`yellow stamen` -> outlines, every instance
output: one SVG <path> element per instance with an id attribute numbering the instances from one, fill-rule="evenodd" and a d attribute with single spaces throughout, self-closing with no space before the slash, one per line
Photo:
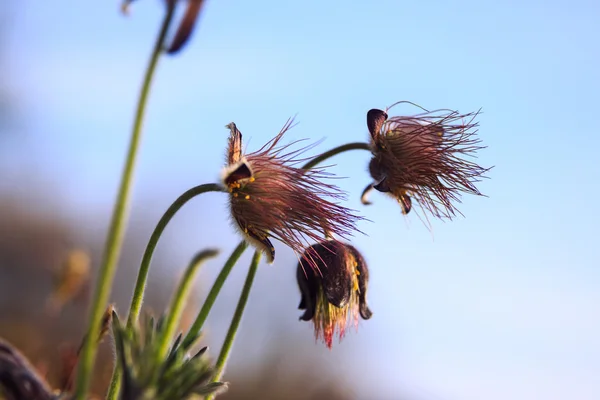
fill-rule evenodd
<path id="1" fill-rule="evenodd" d="M 353 260 L 354 268 L 353 287 L 354 291 L 359 291 L 359 281 L 358 277 L 360 276 L 360 271 L 356 268 L 358 265 L 356 261 L 357 260 Z"/>
<path id="2" fill-rule="evenodd" d="M 245 198 L 247 200 L 251 199 L 250 198 L 250 195 L 246 195 Z"/>

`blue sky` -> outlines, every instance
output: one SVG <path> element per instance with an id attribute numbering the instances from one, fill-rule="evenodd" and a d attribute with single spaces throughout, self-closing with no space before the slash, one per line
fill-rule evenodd
<path id="1" fill-rule="evenodd" d="M 366 169 L 369 154 L 351 153 L 335 158 L 333 171 L 347 178 L 339 183 L 350 195 L 349 205 L 371 219 L 360 226 L 369 235 L 357 237 L 354 244 L 363 251 L 371 267 L 370 304 L 375 315 L 329 354 L 322 348 L 324 363 L 340 369 L 349 381 L 367 374 L 385 399 L 401 389 L 429 399 L 600 399 L 600 251 L 596 241 L 600 220 L 594 203 L 600 194 L 600 133 L 594 121 L 600 105 L 600 54 L 598 48 L 600 6 L 595 1 L 474 2 L 470 1 L 282 2 L 243 2 L 209 1 L 191 43 L 177 56 L 162 59 L 152 93 L 138 171 L 133 213 L 149 213 L 157 218 L 173 199 L 189 187 L 218 178 L 228 131 L 223 126 L 235 120 L 251 151 L 272 137 L 295 114 L 300 124 L 289 132 L 288 139 L 324 139 L 319 151 L 350 141 L 367 140 L 365 116 L 369 108 L 383 108 L 399 100 L 410 100 L 430 109 L 448 108 L 469 112 L 482 108 L 479 135 L 488 148 L 479 154 L 480 164 L 495 167 L 479 188 L 490 198 L 466 196 L 460 208 L 466 217 L 449 222 L 433 221 L 433 235 L 412 215 L 405 219 L 393 200 L 373 194 L 374 206 L 365 208 L 357 201 L 368 180 Z M 11 89 L 25 94 L 16 106 L 25 135 L 18 143 L 18 151 L 0 153 L 10 168 L 4 185 L 16 186 L 23 171 L 37 171 L 39 182 L 53 188 L 62 203 L 76 215 L 110 213 L 125 152 L 136 96 L 162 11 L 160 1 L 136 1 L 129 18 L 118 14 L 118 2 L 22 2 L 16 9 L 9 42 Z M 216 195 L 190 204 L 168 234 L 182 249 L 177 265 L 183 265 L 199 247 L 223 243 L 225 253 L 234 247 L 237 239 L 227 220 L 225 202 Z M 280 263 L 261 269 L 249 313 L 259 315 L 277 303 L 270 315 L 302 332 L 298 340 L 313 341 L 309 327 L 296 322 L 297 291 L 294 282 L 293 256 L 286 254 Z M 264 349 L 269 340 L 255 332 L 250 317 L 238 348 Z M 359 397 L 374 390 L 361 378 Z M 267 288 L 276 286 L 279 294 L 270 298 Z M 350 360 L 339 366 L 326 358 Z M 244 279 L 241 269 L 233 281 Z M 226 294 L 235 299 L 236 287 Z"/>

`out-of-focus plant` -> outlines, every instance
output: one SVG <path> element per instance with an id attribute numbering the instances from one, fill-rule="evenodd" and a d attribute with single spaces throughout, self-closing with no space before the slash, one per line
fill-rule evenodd
<path id="1" fill-rule="evenodd" d="M 46 382 L 45 378 L 39 374 L 35 367 L 13 346 L 9 343 L 0 339 L 0 400 L 66 400 L 71 398 L 72 379 L 74 370 L 81 348 L 76 352 L 63 360 L 61 386 L 53 391 L 50 384 Z M 108 332 L 110 328 L 114 311 L 113 307 L 109 306 L 102 316 L 99 331 L 94 335 L 86 335 L 82 342 L 92 341 L 97 344 L 101 342 Z"/>
<path id="2" fill-rule="evenodd" d="M 341 204 L 347 195 L 330 181 L 333 176 L 318 164 L 332 157 L 352 150 L 367 150 L 373 155 L 367 167 L 374 181 L 363 191 L 362 202 L 368 204 L 367 196 L 371 189 L 386 193 L 398 201 L 403 215 L 411 212 L 413 197 L 427 216 L 450 219 L 460 212 L 456 207 L 462 193 L 481 195 L 475 184 L 489 171 L 467 158 L 483 148 L 476 136 L 478 124 L 475 120 L 478 114 L 444 110 L 433 112 L 422 109 L 415 115 L 389 117 L 388 113 L 394 105 L 385 110 L 375 109 L 368 111 L 366 121 L 371 141 L 347 143 L 313 157 L 304 155 L 312 146 L 294 149 L 293 144 L 281 144 L 285 134 L 294 124 L 289 119 L 277 135 L 253 153 L 242 152 L 242 134 L 234 122 L 228 123 L 229 137 L 221 182 L 202 184 L 188 190 L 175 200 L 159 220 L 144 251 L 125 325 L 121 323 L 115 311 L 110 311 L 117 360 L 106 398 L 127 400 L 212 398 L 227 386 L 221 382 L 262 256 L 271 264 L 275 259 L 274 239 L 295 251 L 300 260 L 296 271 L 302 297 L 299 308 L 305 310 L 300 320 L 315 322 L 315 334 L 331 347 L 334 334 L 342 338 L 348 325 L 357 325 L 358 316 L 368 320 L 373 315 L 367 304 L 367 289 L 369 270 L 362 254 L 347 242 L 357 229 L 361 216 Z M 91 301 L 87 331 L 80 354 L 74 390 L 71 395 L 71 376 L 57 393 L 50 393 L 48 388 L 14 352 L 7 351 L 0 380 L 6 396 L 36 399 L 63 397 L 87 399 L 98 344 L 97 333 L 104 334 L 108 320 L 106 310 L 123 242 L 146 106 L 155 70 L 161 55 L 177 53 L 189 40 L 204 4 L 202 0 L 164 0 L 165 12 L 143 81 L 132 128 L 131 139 L 94 292 Z M 203 261 L 216 255 L 216 250 L 201 251 L 190 263 L 167 310 L 157 321 L 149 317 L 141 328 L 139 320 L 148 274 L 155 249 L 165 228 L 177 212 L 191 199 L 208 192 L 218 192 L 227 198 L 232 219 L 243 239 L 225 263 L 188 333 L 177 331 L 193 277 Z M 226 279 L 249 244 L 256 249 L 222 348 L 214 365 L 210 362 L 205 348 L 193 354 L 192 349 L 200 337 L 204 323 Z M 186 7 L 178 27 L 171 32 L 177 9 L 183 3 Z M 69 293 L 82 282 L 66 279 L 66 285 Z M 122 9 L 127 12 L 133 0 L 126 0 Z"/>
<path id="3" fill-rule="evenodd" d="M 52 314 L 56 313 L 68 302 L 82 293 L 87 285 L 90 275 L 91 260 L 88 253 L 80 249 L 76 249 L 69 252 L 60 269 L 55 272 L 55 287 L 47 302 L 47 309 Z"/>
<path id="4" fill-rule="evenodd" d="M 36 371 L 22 354 L 18 350 L 8 343 L 0 339 L 0 399 L 11 400 L 21 400 L 25 399 L 38 400 L 52 400 L 54 397 L 50 388 L 46 382 Z"/>
<path id="5" fill-rule="evenodd" d="M 123 373 L 120 398 L 131 400 L 151 400 L 191 399 L 197 396 L 204 396 L 221 391 L 227 387 L 224 383 L 211 381 L 214 374 L 214 370 L 205 354 L 207 347 L 202 348 L 191 356 L 181 344 L 182 334 L 178 335 L 176 340 L 165 355 L 161 355 L 167 326 L 162 318 L 156 324 L 153 318 L 148 318 L 143 330 L 136 326 L 129 330 L 119 322 L 116 312 L 113 316 L 113 331 L 117 355 L 117 361 Z"/>

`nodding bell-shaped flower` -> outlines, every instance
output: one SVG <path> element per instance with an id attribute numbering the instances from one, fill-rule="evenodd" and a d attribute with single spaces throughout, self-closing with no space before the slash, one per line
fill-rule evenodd
<path id="1" fill-rule="evenodd" d="M 298 265 L 297 270 L 297 279 L 301 294 L 299 309 L 306 310 L 299 320 L 308 321 L 312 320 L 315 328 L 315 337 L 322 339 L 328 348 L 332 348 L 333 336 L 337 334 L 340 340 L 345 336 L 346 328 L 350 325 L 357 327 L 359 314 L 365 320 L 371 318 L 372 313 L 368 307 L 366 298 L 369 274 L 367 265 L 364 259 L 357 249 L 350 245 L 333 240 L 329 240 L 308 247 Z M 314 260 L 318 268 L 309 268 L 308 260 Z"/>
<path id="2" fill-rule="evenodd" d="M 304 170 L 297 165 L 304 160 L 296 158 L 307 148 L 288 152 L 288 146 L 277 146 L 285 132 L 292 126 L 292 120 L 288 120 L 280 132 L 271 140 L 256 152 L 242 155 L 242 135 L 234 123 L 227 124 L 230 134 L 227 156 L 227 164 L 222 175 L 223 182 L 229 193 L 229 201 L 232 218 L 248 242 L 265 253 L 269 262 L 274 262 L 275 250 L 270 238 L 276 239 L 301 255 L 308 241 L 321 241 L 325 235 L 333 234 L 343 237 L 347 237 L 357 230 L 354 223 L 361 218 L 353 214 L 350 210 L 325 198 L 328 197 L 334 200 L 344 199 L 345 195 L 336 186 L 324 183 L 321 179 L 331 177 L 320 169 Z M 309 258 L 308 263 L 314 265 L 314 261 Z"/>
<path id="3" fill-rule="evenodd" d="M 412 196 L 423 210 L 440 219 L 446 218 L 451 219 L 459 212 L 454 203 L 460 202 L 461 193 L 482 195 L 475 186 L 489 169 L 481 167 L 463 156 L 473 157 L 475 152 L 483 148 L 476 136 L 478 124 L 475 120 L 479 112 L 462 115 L 455 111 L 442 110 L 431 112 L 427 111 L 413 116 L 401 116 L 388 118 L 387 111 L 372 108 L 367 114 L 367 124 L 371 137 L 370 145 L 373 156 L 369 165 L 369 171 L 374 181 L 363 191 L 362 204 L 370 204 L 366 195 L 373 189 L 393 196 L 401 205 L 403 214 L 407 214 L 412 210 Z"/>

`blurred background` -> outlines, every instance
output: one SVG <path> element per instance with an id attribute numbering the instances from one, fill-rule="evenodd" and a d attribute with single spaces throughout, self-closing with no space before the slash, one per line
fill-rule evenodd
<path id="1" fill-rule="evenodd" d="M 367 140 L 365 111 L 408 99 L 430 109 L 449 108 L 465 113 L 482 108 L 479 135 L 488 148 L 479 153 L 479 164 L 494 167 L 479 188 L 489 197 L 464 197 L 460 210 L 466 215 L 450 222 L 432 221 L 431 232 L 414 215 L 404 218 L 397 203 L 374 193 L 370 208 L 359 204 L 360 193 L 368 182 L 368 153 L 349 153 L 334 159 L 332 171 L 348 178 L 338 182 L 350 195 L 348 205 L 367 217 L 353 243 L 362 250 L 371 268 L 369 303 L 374 315 L 330 351 L 314 339 L 311 324 L 299 321 L 294 254 L 279 245 L 276 264 L 261 266 L 225 378 L 233 384 L 225 398 L 316 399 L 547 399 L 600 399 L 600 249 L 597 243 L 600 218 L 595 204 L 600 193 L 600 133 L 594 121 L 600 105 L 599 3 L 592 1 L 532 1 L 475 2 L 471 1 L 279 2 L 208 1 L 191 42 L 178 55 L 161 59 L 148 110 L 129 227 L 112 297 L 122 315 L 126 312 L 142 252 L 155 224 L 171 202 L 190 186 L 218 180 L 228 133 L 224 125 L 235 120 L 251 152 L 268 140 L 295 114 L 300 124 L 290 131 L 286 139 L 324 139 L 314 153 L 351 141 Z M 141 79 L 164 8 L 159 0 L 136 1 L 129 18 L 119 14 L 119 2 L 24 2 L 0 4 L 0 336 L 17 345 L 54 384 L 60 378 L 59 363 L 80 341 L 85 328 L 90 284 L 74 282 L 76 297 L 66 297 L 59 284 L 66 268 L 97 270 L 123 163 Z M 223 262 L 240 240 L 229 222 L 225 198 L 215 193 L 189 202 L 171 223 L 158 247 L 150 277 L 146 309 L 161 313 L 185 265 L 199 249 L 218 246 L 222 256 L 206 264 L 199 277 L 187 315 L 192 319 Z M 250 256 L 248 251 L 229 279 L 211 315 L 205 339 L 216 357 L 237 301 Z M 95 389 L 100 393 L 111 368 L 111 347 L 105 342 Z"/>

